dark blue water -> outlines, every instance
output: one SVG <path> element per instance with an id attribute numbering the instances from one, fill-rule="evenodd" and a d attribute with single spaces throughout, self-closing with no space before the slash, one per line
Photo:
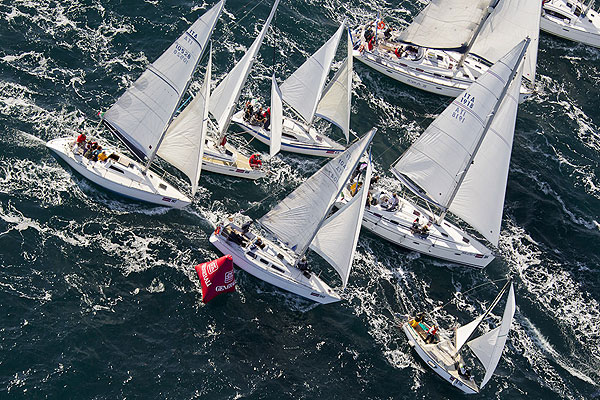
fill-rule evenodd
<path id="1" fill-rule="evenodd" d="M 252 183 L 205 173 L 194 205 L 184 212 L 130 202 L 101 191 L 57 161 L 44 146 L 46 140 L 83 130 L 96 131 L 97 112 L 108 108 L 123 90 L 196 18 L 212 4 L 187 1 L 2 0 L 0 8 L 0 398 L 305 398 L 463 398 L 418 361 L 394 323 L 395 314 L 431 309 L 455 297 L 453 304 L 432 316 L 443 327 L 466 322 L 492 300 L 498 286 L 488 286 L 467 294 L 454 294 L 487 281 L 514 275 L 518 308 L 503 359 L 480 398 L 581 399 L 600 398 L 600 166 L 600 50 L 541 35 L 538 62 L 538 95 L 519 109 L 498 259 L 480 272 L 403 251 L 363 231 L 349 284 L 342 303 L 316 307 L 237 270 L 238 291 L 203 306 L 193 265 L 220 255 L 207 241 L 215 223 L 238 210 L 256 206 L 247 214 L 258 218 L 318 168 L 322 160 L 284 154 L 270 165 L 268 178 Z M 406 24 L 422 6 L 408 2 L 282 0 L 276 20 L 276 36 L 269 35 L 242 98 L 268 97 L 273 55 L 271 45 L 276 44 L 276 72 L 280 81 L 323 43 L 346 16 L 353 25 L 383 10 L 391 23 Z M 402 85 L 356 63 L 351 130 L 361 135 L 374 125 L 379 128 L 373 151 L 378 168 L 392 185 L 389 166 L 450 101 Z M 244 53 L 270 10 L 271 2 L 230 0 L 215 32 L 214 79 L 221 78 Z M 325 262 L 313 255 L 310 262 L 327 270 Z M 177 184 L 188 184 L 181 175 L 170 169 Z"/>

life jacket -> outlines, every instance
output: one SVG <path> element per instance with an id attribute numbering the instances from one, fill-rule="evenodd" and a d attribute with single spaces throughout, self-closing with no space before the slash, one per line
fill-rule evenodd
<path id="1" fill-rule="evenodd" d="M 262 162 L 259 157 L 261 157 L 257 154 L 252 154 L 250 158 L 249 159 L 249 163 L 252 168 L 256 169 L 261 167 L 262 166 Z"/>
<path id="2" fill-rule="evenodd" d="M 84 134 L 80 134 L 77 138 L 77 143 L 82 143 L 86 141 L 86 135 Z"/>

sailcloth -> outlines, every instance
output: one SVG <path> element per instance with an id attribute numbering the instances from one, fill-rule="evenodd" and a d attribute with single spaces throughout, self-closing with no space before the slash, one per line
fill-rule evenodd
<path id="1" fill-rule="evenodd" d="M 400 33 L 399 40 L 423 47 L 443 49 L 459 49 L 465 47 L 472 37 L 486 10 L 490 4 L 491 0 L 432 0 L 406 29 Z"/>
<path id="2" fill-rule="evenodd" d="M 357 194 L 339 210 L 329 218 L 325 222 L 319 230 L 309 247 L 323 257 L 328 263 L 332 265 L 341 278 L 345 289 L 347 284 L 357 244 L 365 206 L 368 194 L 373 165 L 369 162 L 366 173 L 364 183 Z"/>
<path id="3" fill-rule="evenodd" d="M 159 156 L 187 175 L 190 180 L 192 188 L 192 196 L 196 193 L 200 176 L 207 128 L 208 110 L 212 64 L 212 46 L 211 48 L 203 85 L 201 90 L 191 102 L 173 121 L 166 132 L 158 152 Z"/>
<path id="4" fill-rule="evenodd" d="M 348 143 L 349 137 L 351 105 L 352 85 L 352 73 L 353 65 L 352 44 L 349 31 L 348 33 L 348 51 L 347 57 L 342 66 L 331 81 L 327 86 L 320 101 L 319 101 L 315 115 L 325 119 L 338 126 L 343 132 Z"/>
<path id="5" fill-rule="evenodd" d="M 456 329 L 455 334 L 455 353 L 458 353 L 473 333 L 478 327 L 485 315 L 484 313 L 469 323 L 462 326 Z"/>
<path id="6" fill-rule="evenodd" d="M 290 247 L 297 254 L 303 254 L 310 244 L 338 195 L 356 167 L 360 158 L 371 141 L 376 130 L 372 129 L 369 133 L 349 147 L 349 148 L 325 165 L 259 220 L 260 224 L 271 232 Z"/>
<path id="7" fill-rule="evenodd" d="M 542 0 L 501 0 L 485 22 L 471 49 L 471 53 L 478 55 L 493 63 L 500 59 L 527 36 L 531 39 L 524 62 L 523 75 L 532 82 L 535 81 L 537 58 L 540 23 L 539 15 L 542 4 Z"/>
<path id="8" fill-rule="evenodd" d="M 224 0 L 214 6 L 195 22 L 153 63 L 142 74 L 134 83 L 103 116 L 105 122 L 112 126 L 120 138 L 140 159 L 153 156 L 160 141 L 187 87 L 192 75 L 195 70 L 224 6 Z"/>
<path id="9" fill-rule="evenodd" d="M 511 285 L 501 324 L 500 326 L 481 336 L 474 339 L 467 343 L 468 345 L 484 366 L 486 372 L 480 386 L 483 388 L 492 376 L 501 357 L 516 308 L 513 285 Z"/>
<path id="10" fill-rule="evenodd" d="M 275 74 L 272 77 L 271 102 L 270 113 L 270 157 L 275 156 L 280 151 L 283 127 L 283 108 L 281 92 L 276 81 Z"/>
<path id="11" fill-rule="evenodd" d="M 272 10 L 261 31 L 248 50 L 242 58 L 213 91 L 209 105 L 210 112 L 217 122 L 219 129 L 219 133 L 223 134 L 228 128 L 234 109 L 246 80 L 257 55 L 280 0 L 275 0 Z"/>
<path id="12" fill-rule="evenodd" d="M 487 174 L 487 179 L 478 179 L 477 184 L 483 185 L 478 194 L 493 187 L 496 194 L 499 190 L 496 186 L 505 187 L 506 177 L 500 182 L 498 176 L 504 174 L 504 170 L 495 172 L 493 168 L 510 159 L 515 114 L 509 113 L 512 107 L 517 108 L 510 98 L 514 96 L 512 91 L 500 113 L 491 116 L 513 72 L 521 60 L 521 54 L 528 41 L 524 40 L 481 76 L 465 91 L 447 107 L 404 154 L 392 168 L 392 172 L 413 191 L 412 183 L 416 183 L 427 199 L 446 208 L 450 207 L 459 217 L 472 220 L 469 216 L 473 209 L 480 210 L 488 209 L 489 197 L 483 195 L 460 200 L 455 207 L 452 199 L 462 175 L 467 168 L 474 178 Z M 499 118 L 490 136 L 502 138 L 510 137 L 511 144 L 502 146 L 498 149 L 485 150 L 477 163 L 468 165 L 485 131 L 488 118 Z M 492 226 L 483 222 L 473 226 L 492 243 L 497 243 L 496 227 L 500 223 L 494 219 Z M 485 157 L 499 158 L 488 167 Z M 461 201 L 469 202 L 469 210 L 461 205 Z M 502 154 L 491 155 L 495 151 Z M 493 204 L 498 204 L 494 199 Z"/>
<path id="13" fill-rule="evenodd" d="M 308 59 L 281 85 L 281 89 L 283 101 L 295 110 L 307 123 L 311 123 L 316 112 L 317 104 L 321 97 L 324 86 L 339 44 L 340 39 L 346 23 L 342 23 L 334 35 L 316 52 Z"/>

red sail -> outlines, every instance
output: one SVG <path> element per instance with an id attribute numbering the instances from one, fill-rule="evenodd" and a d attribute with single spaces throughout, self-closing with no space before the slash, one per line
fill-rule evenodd
<path id="1" fill-rule="evenodd" d="M 232 255 L 226 255 L 222 257 L 196 266 L 195 267 L 202 285 L 202 302 L 207 303 L 215 297 L 222 293 L 235 291 L 235 281 L 233 267 Z"/>

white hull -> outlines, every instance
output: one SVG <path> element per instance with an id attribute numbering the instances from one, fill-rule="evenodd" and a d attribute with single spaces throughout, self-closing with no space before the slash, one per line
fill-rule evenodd
<path id="1" fill-rule="evenodd" d="M 216 144 L 212 139 L 208 139 L 206 145 L 202 163 L 202 170 L 225 175 L 253 180 L 266 176 L 263 168 L 253 168 L 249 162 L 249 158 L 238 151 L 231 145 L 227 144 L 223 147 Z"/>
<path id="2" fill-rule="evenodd" d="M 293 259 L 284 248 L 264 238 L 260 238 L 264 246 L 260 247 L 256 244 L 257 236 L 249 232 L 242 236 L 241 230 L 232 223 L 224 226 L 220 225 L 210 238 L 210 242 L 224 254 L 231 254 L 236 265 L 257 278 L 285 290 L 321 304 L 333 303 L 341 300 L 340 296 L 314 273 L 304 272 L 293 266 Z M 232 240 L 231 230 L 238 232 L 237 237 L 244 240 Z"/>
<path id="3" fill-rule="evenodd" d="M 407 322 L 402 325 L 402 329 L 407 337 L 410 346 L 414 349 L 424 362 L 442 378 L 453 386 L 468 394 L 474 394 L 479 393 L 479 389 L 472 379 L 469 380 L 464 377 L 459 375 L 455 366 L 455 361 L 445 349 L 451 349 L 449 342 L 433 344 L 427 344 L 421 335 Z"/>
<path id="4" fill-rule="evenodd" d="M 480 61 L 477 57 L 469 55 L 460 70 L 455 69 L 462 54 L 456 52 L 424 48 L 420 48 L 416 55 L 404 55 L 398 59 L 393 50 L 401 44 L 390 42 L 386 42 L 380 39 L 380 43 L 370 51 L 366 46 L 362 46 L 362 51 L 357 50 L 353 52 L 354 58 L 381 73 L 393 79 L 422 90 L 450 97 L 457 97 L 465 90 L 483 73 L 489 69 L 489 65 Z M 518 102 L 523 102 L 532 96 L 533 91 L 522 85 Z M 353 36 L 355 43 L 361 42 L 362 34 L 362 26 L 357 31 Z M 378 37 L 383 38 L 383 30 L 378 30 Z"/>
<path id="5" fill-rule="evenodd" d="M 565 0 L 551 0 L 543 5 L 542 16 L 540 22 L 540 30 L 562 38 L 573 41 L 596 47 L 600 47 L 600 16 L 594 11 L 590 9 L 585 17 L 580 13 L 579 17 L 574 13 L 575 7 L 579 7 L 584 11 L 585 5 L 575 0 L 570 8 Z"/>
<path id="6" fill-rule="evenodd" d="M 281 143 L 281 151 L 291 152 L 305 155 L 325 157 L 335 157 L 346 149 L 345 147 L 325 136 L 321 135 L 313 127 L 308 131 L 306 126 L 288 117 L 284 117 L 283 122 L 283 133 Z M 246 132 L 266 145 L 270 145 L 270 132 L 261 126 L 256 126 L 248 123 L 243 119 L 244 111 L 240 111 L 233 116 L 232 121 L 238 125 Z"/>
<path id="7" fill-rule="evenodd" d="M 175 208 L 182 208 L 190 204 L 191 200 L 177 190 L 171 185 L 150 171 L 143 175 L 143 167 L 135 161 L 121 154 L 113 152 L 120 160 L 109 159 L 105 161 L 92 161 L 82 156 L 80 151 L 74 152 L 73 137 L 66 137 L 51 140 L 45 144 L 72 168 L 87 179 L 104 188 L 118 194 L 132 199 Z"/>
<path id="8" fill-rule="evenodd" d="M 398 209 L 389 212 L 379 204 L 366 207 L 363 217 L 362 226 L 380 237 L 405 248 L 436 258 L 476 268 L 485 268 L 494 258 L 491 251 L 482 244 L 456 226 L 446 221 L 440 226 L 432 223 L 429 229 L 429 234 L 425 236 L 414 232 L 410 229 L 414 220 L 419 216 L 421 223 L 425 223 L 426 218 L 433 219 L 426 210 L 413 204 L 399 196 L 400 203 Z M 346 188 L 342 194 L 349 199 L 350 194 Z M 341 200 L 338 204 L 342 204 L 345 200 Z M 391 199 L 390 194 L 384 195 Z"/>

